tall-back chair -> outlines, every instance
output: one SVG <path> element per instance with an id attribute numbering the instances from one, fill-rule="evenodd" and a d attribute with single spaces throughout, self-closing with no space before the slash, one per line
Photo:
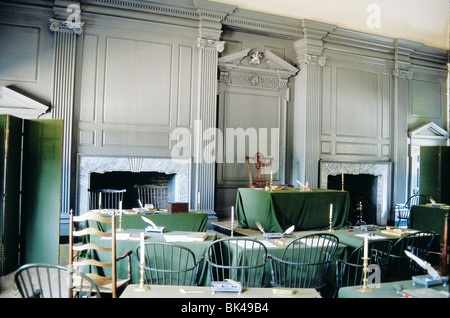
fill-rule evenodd
<path id="1" fill-rule="evenodd" d="M 72 268 L 50 264 L 29 264 L 21 266 L 15 273 L 14 280 L 20 294 L 23 298 L 82 298 L 100 297 L 100 293 L 96 283 L 84 274 Z"/>
<path id="2" fill-rule="evenodd" d="M 88 189 L 89 195 L 89 210 L 102 209 L 119 209 L 119 201 L 123 201 L 123 197 L 126 190 L 124 189 Z"/>
<path id="3" fill-rule="evenodd" d="M 311 288 L 320 289 L 326 285 L 326 274 L 335 254 L 340 240 L 334 235 L 326 233 L 319 233 L 317 234 L 307 235 L 296 238 L 287 245 L 280 258 L 270 255 L 269 256 L 272 272 L 272 284 L 277 287 L 298 288 Z"/>
<path id="4" fill-rule="evenodd" d="M 223 238 L 212 243 L 207 250 L 206 259 L 208 263 L 210 278 L 211 281 L 223 281 L 227 279 L 231 279 L 242 283 L 242 287 L 261 287 L 264 272 L 264 268 L 268 260 L 267 255 L 267 250 L 262 242 L 248 238 Z"/>
<path id="5" fill-rule="evenodd" d="M 168 192 L 169 186 L 147 185 L 134 185 L 138 192 L 138 197 L 142 205 L 145 206 L 145 204 L 152 204 L 155 209 L 166 209 L 168 206 Z"/>
<path id="6" fill-rule="evenodd" d="M 426 260 L 428 256 L 431 245 L 435 237 L 435 233 L 430 231 L 422 231 L 403 236 L 394 243 L 392 247 L 389 259 L 388 278 L 391 281 L 404 280 L 409 279 L 413 276 L 423 274 L 423 269 L 413 260 L 404 253 L 405 249 L 421 259 Z"/>
<path id="7" fill-rule="evenodd" d="M 246 161 L 248 166 L 249 182 L 249 187 L 264 188 L 269 185 L 272 180 L 266 181 L 265 174 L 272 174 L 272 164 L 273 158 L 271 157 L 263 156 L 259 151 L 255 156 L 251 157 L 252 156 L 246 156 Z M 253 176 L 255 178 L 253 181 Z M 254 170 L 254 173 L 251 171 Z"/>
<path id="8" fill-rule="evenodd" d="M 100 215 L 94 212 L 87 212 L 80 216 L 74 216 L 71 209 L 70 214 L 69 247 L 69 265 L 74 268 L 79 270 L 85 266 L 94 267 L 101 270 L 96 273 L 91 272 L 86 275 L 92 279 L 96 283 L 99 288 L 101 293 L 111 294 L 113 298 L 117 298 L 117 290 L 122 287 L 131 282 L 131 250 L 126 251 L 122 256 L 116 258 L 116 225 L 115 216 L 108 217 Z M 104 232 L 91 227 L 78 230 L 74 230 L 76 222 L 78 229 L 80 223 L 90 220 L 105 223 L 111 223 L 111 232 Z M 116 262 L 126 258 L 128 261 L 128 277 L 123 279 L 117 279 L 117 271 Z M 110 262 L 101 262 L 96 258 L 99 252 L 107 252 L 111 254 L 110 258 Z M 111 268 L 111 276 L 101 275 L 105 268 Z M 74 237 L 82 238 L 82 244 L 75 244 Z M 84 252 L 83 258 L 80 258 L 80 252 Z M 105 244 L 96 244 L 101 241 Z M 108 238 L 103 240 L 100 238 Z"/>
<path id="9" fill-rule="evenodd" d="M 145 263 L 144 267 L 145 273 L 145 281 L 147 284 L 162 285 L 196 285 L 197 281 L 197 275 L 199 266 L 202 259 L 196 260 L 194 253 L 189 249 L 185 247 L 172 244 L 164 243 L 148 242 L 144 244 L 145 252 Z M 141 245 L 136 248 L 136 255 L 140 256 Z"/>

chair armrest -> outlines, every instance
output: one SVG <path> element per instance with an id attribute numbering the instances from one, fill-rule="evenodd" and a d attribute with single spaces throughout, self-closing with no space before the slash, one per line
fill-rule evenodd
<path id="1" fill-rule="evenodd" d="M 205 259 L 204 256 L 201 256 L 197 261 L 196 259 L 196 264 L 199 264 Z"/>
<path id="2" fill-rule="evenodd" d="M 120 260 L 125 258 L 126 257 L 131 257 L 132 251 L 133 250 L 127 250 L 129 251 L 125 251 L 122 256 L 121 256 L 117 258 L 116 259 L 116 260 Z"/>
<path id="3" fill-rule="evenodd" d="M 123 253 L 123 255 L 115 259 L 118 260 L 116 261 L 124 259 L 126 256 L 128 259 L 127 265 L 128 279 L 131 283 L 132 279 L 131 264 L 131 258 L 132 250 L 128 250 Z"/>

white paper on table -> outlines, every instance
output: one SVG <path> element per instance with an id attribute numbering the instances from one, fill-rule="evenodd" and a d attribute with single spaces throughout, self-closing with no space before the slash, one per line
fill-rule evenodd
<path id="1" fill-rule="evenodd" d="M 386 239 L 386 237 L 378 235 L 369 235 L 368 238 L 369 240 Z M 363 238 L 369 234 L 356 234 L 353 236 L 361 237 Z"/>
<path id="2" fill-rule="evenodd" d="M 239 240 L 241 241 L 229 241 L 243 248 L 252 248 L 254 245 L 255 244 L 251 241 Z M 258 240 L 258 242 L 260 242 L 268 248 L 276 248 L 277 246 L 270 242 L 266 240 Z"/>
<path id="3" fill-rule="evenodd" d="M 131 233 L 116 233 L 116 240 L 128 240 L 131 235 Z M 100 239 L 105 240 L 111 240 L 111 237 L 103 237 Z"/>
<path id="4" fill-rule="evenodd" d="M 260 242 L 264 244 L 266 248 L 276 248 L 279 247 L 274 244 L 266 240 L 260 240 Z"/>
<path id="5" fill-rule="evenodd" d="M 188 239 L 188 235 L 164 235 L 165 241 L 169 243 L 176 242 L 191 242 Z"/>
<path id="6" fill-rule="evenodd" d="M 309 246 L 322 246 L 327 245 L 331 243 L 330 240 L 322 238 L 304 238 L 299 241 Z"/>

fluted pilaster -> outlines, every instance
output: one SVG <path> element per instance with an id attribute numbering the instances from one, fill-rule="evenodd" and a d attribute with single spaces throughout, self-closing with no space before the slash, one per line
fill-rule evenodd
<path id="1" fill-rule="evenodd" d="M 203 141 L 203 133 L 209 129 L 216 127 L 217 69 L 218 53 L 222 51 L 224 47 L 224 42 L 211 40 L 207 40 L 199 38 L 197 42 L 197 46 L 199 50 L 199 93 L 198 124 L 195 134 L 195 140 L 196 148 L 195 152 L 196 174 L 196 194 L 201 193 L 199 203 L 197 194 L 195 197 L 196 207 L 200 204 L 200 209 L 210 213 L 214 211 L 215 168 L 215 158 L 213 152 L 214 148 L 210 141 Z"/>
<path id="2" fill-rule="evenodd" d="M 76 35 L 80 34 L 64 28 L 53 29 L 55 21 L 51 20 L 51 30 L 55 32 L 54 43 L 55 50 L 54 57 L 54 81 L 52 107 L 52 119 L 63 119 L 62 165 L 61 194 L 61 214 L 68 214 L 71 207 L 70 199 L 71 169 L 71 155 L 72 133 L 73 111 L 74 85 L 75 60 L 76 46 Z"/>
<path id="3" fill-rule="evenodd" d="M 320 114 L 322 70 L 321 68 L 325 65 L 326 61 L 325 57 L 308 54 L 304 54 L 297 58 L 297 63 L 301 71 L 297 77 L 295 86 L 297 99 L 295 107 L 296 117 L 302 123 L 298 126 L 301 131 L 295 133 L 296 137 L 294 148 L 294 156 L 298 162 L 296 167 L 294 167 L 297 172 L 296 178 L 302 179 L 303 182 L 307 182 L 314 187 L 319 187 L 318 173 L 319 169 L 320 143 Z"/>

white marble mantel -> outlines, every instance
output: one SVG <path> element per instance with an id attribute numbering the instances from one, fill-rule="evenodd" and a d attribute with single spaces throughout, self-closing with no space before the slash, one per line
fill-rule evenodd
<path id="1" fill-rule="evenodd" d="M 378 225 L 387 225 L 387 222 L 390 208 L 391 194 L 391 162 L 362 162 L 358 163 L 344 162 L 338 162 L 320 161 L 320 188 L 325 189 L 327 188 L 327 181 L 329 175 L 351 174 L 355 175 L 364 174 L 372 175 L 377 177 L 377 211 L 376 216 Z M 345 187 L 345 178 L 344 180 L 344 189 Z"/>
<path id="2" fill-rule="evenodd" d="M 88 197 L 87 192 L 89 188 L 90 173 L 94 172 L 101 173 L 112 171 L 157 172 L 171 174 L 175 174 L 174 187 L 174 197 L 176 202 L 190 202 L 191 181 L 191 164 L 190 160 L 186 160 L 166 158 L 152 158 L 142 157 L 134 158 L 105 156 L 78 156 L 78 193 L 77 197 L 78 203 L 78 212 L 80 216 L 88 210 Z"/>

